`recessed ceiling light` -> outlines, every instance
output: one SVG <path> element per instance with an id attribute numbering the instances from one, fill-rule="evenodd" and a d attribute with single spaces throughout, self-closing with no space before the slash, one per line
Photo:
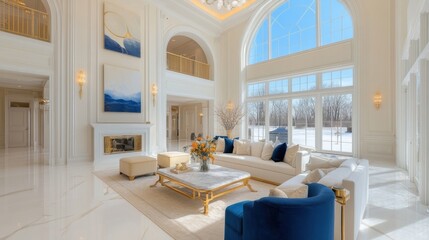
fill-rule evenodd
<path id="1" fill-rule="evenodd" d="M 172 38 L 172 42 L 175 42 L 177 40 L 173 39 Z"/>
<path id="2" fill-rule="evenodd" d="M 16 86 L 19 88 L 21 88 L 21 85 Z"/>

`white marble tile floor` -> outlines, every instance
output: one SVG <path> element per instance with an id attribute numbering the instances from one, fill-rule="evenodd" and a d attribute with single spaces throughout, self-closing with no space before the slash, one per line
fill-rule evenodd
<path id="1" fill-rule="evenodd" d="M 91 162 L 70 163 L 66 166 L 48 166 L 43 164 L 47 155 L 28 149 L 0 149 L 0 240 L 9 240 L 55 240 L 64 239 L 77 240 L 156 239 L 172 239 L 169 235 L 164 232 L 144 215 L 92 174 L 93 167 Z M 420 204 L 415 186 L 408 180 L 406 172 L 388 164 L 375 164 L 371 162 L 370 177 L 370 190 L 369 201 L 358 239 L 407 239 L 418 240 L 429 239 L 429 215 L 426 211 L 427 207 Z"/>

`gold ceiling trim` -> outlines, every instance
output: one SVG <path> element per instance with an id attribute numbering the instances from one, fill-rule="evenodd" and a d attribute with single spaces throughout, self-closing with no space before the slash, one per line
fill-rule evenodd
<path id="1" fill-rule="evenodd" d="M 219 20 L 224 20 L 241 11 L 248 7 L 256 1 L 257 0 L 247 0 L 246 3 L 239 7 L 234 8 L 229 11 L 222 13 L 216 10 L 212 9 L 209 5 L 201 3 L 201 0 L 192 0 L 192 3 L 198 7 L 199 8 L 211 15 Z"/>

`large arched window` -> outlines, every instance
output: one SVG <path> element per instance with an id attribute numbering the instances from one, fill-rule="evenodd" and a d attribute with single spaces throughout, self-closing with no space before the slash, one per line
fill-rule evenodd
<path id="1" fill-rule="evenodd" d="M 287 0 L 282 4 L 268 14 L 260 26 L 252 42 L 248 62 L 249 64 L 253 64 L 311 49 L 352 38 L 353 32 L 352 19 L 345 7 L 339 0 Z"/>
<path id="2" fill-rule="evenodd" d="M 253 37 L 248 58 L 246 90 L 247 124 L 246 136 L 254 141 L 267 140 L 285 142 L 314 148 L 318 151 L 353 154 L 353 107 L 354 77 L 355 66 L 352 57 L 352 51 L 353 45 L 348 40 L 353 38 L 353 23 L 348 11 L 339 0 L 287 0 L 266 15 L 257 29 Z M 323 49 L 316 48 L 343 41 L 343 44 L 332 45 Z M 305 56 L 291 55 L 306 50 Z M 267 61 L 275 58 L 282 58 L 277 61 Z M 254 64 L 260 62 L 267 62 L 263 64 Z M 343 59 L 339 56 L 348 56 Z"/>

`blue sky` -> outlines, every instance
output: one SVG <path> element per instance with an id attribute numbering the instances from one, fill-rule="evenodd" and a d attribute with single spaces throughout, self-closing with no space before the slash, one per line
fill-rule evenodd
<path id="1" fill-rule="evenodd" d="M 268 17 L 265 18 L 253 40 L 249 62 L 251 64 L 268 60 L 268 43 L 269 39 L 268 35 L 269 31 L 268 28 L 271 27 L 271 42 L 272 54 L 271 58 L 276 58 L 317 47 L 316 25 L 317 15 L 316 0 L 289 0 L 272 11 L 270 15 L 271 23 L 269 27 Z M 343 40 L 353 38 L 353 27 L 352 20 L 344 5 L 337 0 L 320 0 L 319 18 L 321 22 L 321 27 L 320 31 L 321 39 L 320 45 L 325 45 Z"/>

